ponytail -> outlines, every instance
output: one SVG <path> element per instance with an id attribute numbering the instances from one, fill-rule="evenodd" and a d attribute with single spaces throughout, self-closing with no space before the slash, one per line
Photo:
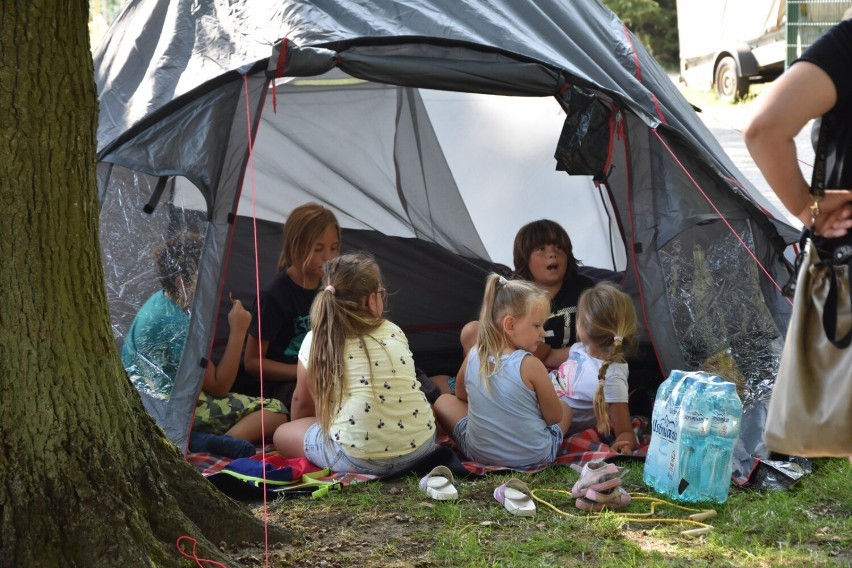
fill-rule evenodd
<path id="1" fill-rule="evenodd" d="M 479 360 L 479 368 L 485 385 L 488 377 L 500 370 L 500 363 L 499 354 L 503 347 L 504 339 L 502 330 L 494 308 L 498 285 L 503 277 L 493 273 L 487 277 L 479 319 L 480 322 L 477 341 L 477 356 Z"/>
<path id="2" fill-rule="evenodd" d="M 364 338 L 382 324 L 383 319 L 370 313 L 365 306 L 365 299 L 371 294 L 377 292 L 381 284 L 380 270 L 373 257 L 365 253 L 348 253 L 327 262 L 324 267 L 323 288 L 314 299 L 310 313 L 313 335 L 308 362 L 308 377 L 321 429 L 327 438 L 338 406 L 345 396 L 346 383 L 344 358 L 347 339 L 358 338 L 363 346 Z M 365 351 L 369 363 L 369 351 Z"/>
<path id="3" fill-rule="evenodd" d="M 508 280 L 499 274 L 493 273 L 487 277 L 479 319 L 479 328 L 477 342 L 477 354 L 484 385 L 488 388 L 487 379 L 499 371 L 501 364 L 500 354 L 506 344 L 502 323 L 505 316 L 521 317 L 525 315 L 537 304 L 550 308 L 550 299 L 546 292 L 536 284 L 523 280 Z"/>
<path id="4" fill-rule="evenodd" d="M 624 362 L 623 351 L 623 336 L 615 336 L 613 340 L 613 348 L 611 353 L 604 361 L 600 369 L 598 376 L 598 386 L 595 393 L 593 405 L 595 415 L 597 422 L 597 429 L 600 434 L 607 434 L 610 430 L 610 419 L 608 411 L 608 405 L 605 399 L 604 392 L 607 371 L 611 363 L 615 361 L 620 362 Z"/>
<path id="5" fill-rule="evenodd" d="M 331 412 L 333 400 L 341 400 L 344 393 L 343 360 L 343 352 L 346 338 L 345 334 L 344 311 L 338 308 L 335 296 L 330 286 L 318 293 L 314 300 L 310 313 L 313 335 L 309 357 L 308 371 L 316 398 L 317 418 L 323 432 L 328 432 L 333 417 Z"/>
<path id="6" fill-rule="evenodd" d="M 633 338 L 636 333 L 638 324 L 634 307 L 631 298 L 611 283 L 603 281 L 582 293 L 578 303 L 577 328 L 582 328 L 585 344 L 594 346 L 601 351 L 609 353 L 602 365 L 598 375 L 599 383 L 595 393 L 593 405 L 597 424 L 597 429 L 602 435 L 610 432 L 610 420 L 604 390 L 608 368 L 613 363 L 624 363 L 626 355 L 632 347 Z"/>

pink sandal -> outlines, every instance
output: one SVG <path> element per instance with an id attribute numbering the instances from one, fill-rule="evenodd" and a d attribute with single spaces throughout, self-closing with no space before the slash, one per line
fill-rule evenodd
<path id="1" fill-rule="evenodd" d="M 621 486 L 623 477 L 628 472 L 625 468 L 619 467 L 613 464 L 601 461 L 593 461 L 586 464 L 582 469 L 572 464 L 572 468 L 580 473 L 580 479 L 576 482 L 572 488 L 572 495 L 578 499 L 584 497 L 587 491 L 591 489 L 598 492 L 603 492 L 611 490 Z"/>
<path id="2" fill-rule="evenodd" d="M 591 512 L 598 512 L 605 508 L 616 510 L 622 509 L 631 503 L 631 498 L 628 492 L 622 487 L 617 487 L 606 492 L 602 492 L 590 489 L 581 497 L 577 499 L 575 503 L 576 507 L 584 511 Z"/>

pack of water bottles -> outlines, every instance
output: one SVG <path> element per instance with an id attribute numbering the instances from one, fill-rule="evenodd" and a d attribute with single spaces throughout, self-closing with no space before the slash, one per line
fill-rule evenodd
<path id="1" fill-rule="evenodd" d="M 742 413 L 742 404 L 737 394 L 735 385 L 716 376 L 701 372 L 686 372 L 674 370 L 658 389 L 652 413 L 652 437 L 645 461 L 644 482 L 658 492 L 675 500 L 693 502 L 699 501 L 726 502 L 730 488 L 734 448 L 739 436 Z"/>

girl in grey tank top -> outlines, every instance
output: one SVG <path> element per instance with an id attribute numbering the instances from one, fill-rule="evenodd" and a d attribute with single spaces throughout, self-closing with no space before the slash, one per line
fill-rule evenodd
<path id="1" fill-rule="evenodd" d="M 487 281 L 479 320 L 480 324 L 477 344 L 468 354 L 457 376 L 455 395 L 444 394 L 435 402 L 434 412 L 445 431 L 450 432 L 464 454 L 479 463 L 520 468 L 553 462 L 571 419 L 571 409 L 559 400 L 543 363 L 531 354 L 544 339 L 544 323 L 549 313 L 550 299 L 546 292 L 533 283 L 521 280 L 509 280 L 492 273 Z"/>

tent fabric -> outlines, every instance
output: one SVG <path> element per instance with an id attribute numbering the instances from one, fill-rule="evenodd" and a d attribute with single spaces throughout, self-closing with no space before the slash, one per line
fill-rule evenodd
<path id="1" fill-rule="evenodd" d="M 631 294 L 642 322 L 641 339 L 657 375 L 710 363 L 743 375 L 746 407 L 760 411 L 772 383 L 791 306 L 779 292 L 790 271 L 783 249 L 798 236 L 771 204 L 744 179 L 665 73 L 616 16 L 598 2 L 438 0 L 429 3 L 401 0 L 270 0 L 266 2 L 130 0 L 94 56 L 101 107 L 98 133 L 102 244 L 114 331 L 119 345 L 138 306 L 157 288 L 149 251 L 166 236 L 188 227 L 203 234 L 205 241 L 189 336 L 171 400 L 145 404 L 175 442 L 184 445 L 205 364 L 226 332 L 226 317 L 230 294 L 250 303 L 274 272 L 282 224 L 295 205 L 317 200 L 334 211 L 344 230 L 344 249 L 368 249 L 376 255 L 393 292 L 391 318 L 407 331 L 416 359 L 441 372 L 459 361 L 458 328 L 476 315 L 486 272 L 511 263 L 511 238 L 522 224 L 540 218 L 553 218 L 567 228 L 582 263 L 615 272 L 623 289 Z M 587 120 L 581 105 L 591 97 L 601 119 L 590 134 L 610 143 L 600 175 L 567 175 L 554 158 L 561 135 Z M 760 454 L 758 440 L 745 453 Z M 578 133 L 579 145 L 592 140 Z"/>
<path id="2" fill-rule="evenodd" d="M 438 0 L 425 6 L 417 0 L 397 1 L 282 0 L 254 3 L 242 1 L 198 3 L 187 0 L 131 0 L 108 32 L 95 56 L 96 77 L 101 103 L 98 137 L 100 149 L 129 126 L 168 102 L 229 70 L 238 69 L 270 56 L 269 48 L 283 37 L 301 48 L 326 47 L 339 52 L 355 43 L 391 45 L 416 38 L 420 46 L 436 47 L 445 54 L 444 44 L 473 45 L 490 52 L 500 52 L 545 64 L 568 74 L 572 80 L 613 94 L 651 126 L 667 124 L 719 161 L 720 170 L 766 210 L 773 211 L 773 206 L 740 175 L 732 175 L 737 170 L 650 54 L 609 9 L 598 2 L 569 3 L 550 0 L 518 5 L 510 0 L 466 2 Z M 296 68 L 297 76 L 317 73 L 317 67 Z M 301 66 L 310 57 L 299 57 L 293 65 Z M 329 60 L 319 56 L 326 66 Z"/>

